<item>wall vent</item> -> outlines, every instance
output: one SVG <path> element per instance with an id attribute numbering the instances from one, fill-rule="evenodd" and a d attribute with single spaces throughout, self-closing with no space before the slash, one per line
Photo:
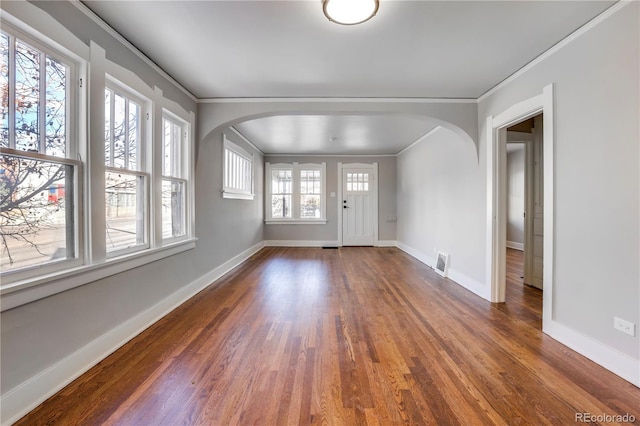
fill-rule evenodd
<path id="1" fill-rule="evenodd" d="M 449 257 L 449 255 L 441 252 L 438 252 L 436 263 L 434 269 L 437 273 L 444 277 L 447 277 L 448 273 Z"/>

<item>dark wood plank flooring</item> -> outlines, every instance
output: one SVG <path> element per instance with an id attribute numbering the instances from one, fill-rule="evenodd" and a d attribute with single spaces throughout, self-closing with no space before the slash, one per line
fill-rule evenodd
<path id="1" fill-rule="evenodd" d="M 506 304 L 492 305 L 441 276 L 396 248 L 343 248 L 335 251 L 310 248 L 267 248 L 146 330 L 19 421 L 18 425 L 227 425 L 282 425 L 286 424 L 371 425 L 418 424 L 459 425 L 574 424 L 575 413 L 631 414 L 640 419 L 640 390 L 545 335 L 541 331 L 541 291 L 523 285 L 511 255 Z"/>

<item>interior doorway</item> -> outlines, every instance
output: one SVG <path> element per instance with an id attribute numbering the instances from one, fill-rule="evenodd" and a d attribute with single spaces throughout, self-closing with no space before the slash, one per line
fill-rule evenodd
<path id="1" fill-rule="evenodd" d="M 523 254 L 523 266 L 522 277 L 524 284 L 543 290 L 544 220 L 544 160 L 543 153 L 544 147 L 543 124 L 544 117 L 542 113 L 522 121 L 507 128 L 507 187 L 506 191 L 507 213 L 506 249 L 522 250 Z"/>
<path id="2" fill-rule="evenodd" d="M 538 134 L 539 142 L 538 152 L 534 153 L 529 149 L 531 155 L 535 154 L 539 160 L 531 170 L 530 174 L 536 173 L 535 178 L 531 175 L 527 184 L 530 192 L 533 184 L 537 185 L 538 210 L 539 214 L 536 218 L 536 208 L 529 210 L 527 220 L 527 237 L 524 250 L 531 259 L 525 268 L 525 276 L 530 268 L 539 267 L 538 273 L 531 268 L 531 284 L 535 283 L 544 288 L 542 295 L 542 331 L 548 333 L 553 325 L 554 223 L 553 217 L 554 207 L 554 94 L 553 85 L 545 86 L 541 94 L 513 105 L 497 116 L 487 116 L 488 202 L 487 265 L 487 279 L 490 284 L 490 292 L 488 299 L 495 303 L 505 302 L 507 248 L 506 244 L 507 218 L 507 129 L 532 118 L 539 116 Z M 540 281 L 533 279 L 537 275 Z M 522 286 L 531 289 L 534 287 Z"/>
<path id="3" fill-rule="evenodd" d="M 519 304 L 533 312 L 540 318 L 542 313 L 542 306 L 541 302 L 543 286 L 544 197 L 543 190 L 544 164 L 543 151 L 543 115 L 542 113 L 507 127 L 506 142 L 506 222 L 505 303 Z M 541 291 L 529 291 L 521 286 L 532 287 Z"/>

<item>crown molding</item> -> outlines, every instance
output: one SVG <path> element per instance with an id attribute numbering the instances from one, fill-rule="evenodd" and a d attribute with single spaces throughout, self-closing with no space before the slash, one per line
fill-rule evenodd
<path id="1" fill-rule="evenodd" d="M 265 158 L 268 157 L 307 157 L 330 158 L 368 158 L 391 157 L 396 157 L 398 154 L 303 154 L 305 153 L 297 154 L 283 154 L 272 153 L 268 154 L 265 154 Z"/>
<path id="2" fill-rule="evenodd" d="M 230 126 L 229 129 L 233 132 L 239 137 L 246 143 L 250 145 L 251 147 L 257 151 L 263 156 L 267 155 L 259 148 L 247 138 L 238 130 L 233 126 Z"/>
<path id="3" fill-rule="evenodd" d="M 477 99 L 465 98 L 397 98 L 375 97 L 368 98 L 352 97 L 278 97 L 270 98 L 266 97 L 252 98 L 243 98 L 202 98 L 198 99 L 198 103 L 209 104 L 244 103 L 268 103 L 272 102 L 293 103 L 343 103 L 347 102 L 360 103 L 410 103 L 421 104 L 444 103 L 453 103 L 472 104 L 477 103 Z"/>
<path id="4" fill-rule="evenodd" d="M 625 7 L 639 0 L 620 0 L 564 38 L 516 71 L 480 96 L 476 101 L 479 103 L 503 88 L 536 66 L 556 53 L 569 44 L 588 32 Z"/>
<path id="5" fill-rule="evenodd" d="M 357 103 L 398 103 L 431 104 L 445 103 L 454 104 L 478 104 L 515 80 L 525 73 L 592 29 L 625 7 L 639 0 L 619 0 L 600 14 L 545 51 L 500 82 L 485 92 L 477 98 L 424 98 L 372 97 L 264 97 L 198 98 L 150 59 L 135 46 L 126 39 L 79 0 L 71 0 L 70 2 L 135 54 L 152 68 L 176 86 L 192 100 L 200 104 L 266 103 L 344 103 L 348 102 Z"/>
<path id="6" fill-rule="evenodd" d="M 83 3 L 79 0 L 70 0 L 70 3 L 80 10 L 84 14 L 92 20 L 113 37 L 131 51 L 155 71 L 165 78 L 185 94 L 194 102 L 199 102 L 198 98 L 194 95 L 181 84 L 148 57 L 134 45 L 125 38 Z"/>

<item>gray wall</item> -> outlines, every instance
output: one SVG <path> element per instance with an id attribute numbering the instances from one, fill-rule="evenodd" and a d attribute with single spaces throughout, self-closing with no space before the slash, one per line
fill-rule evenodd
<path id="1" fill-rule="evenodd" d="M 273 164 L 278 163 L 317 163 L 326 162 L 327 208 L 327 225 L 265 225 L 265 240 L 335 241 L 338 239 L 338 201 L 337 196 L 332 198 L 328 195 L 332 192 L 338 193 L 338 175 L 337 168 L 338 162 L 346 163 L 378 163 L 378 174 L 379 180 L 378 185 L 378 232 L 379 240 L 396 241 L 396 223 L 387 221 L 387 217 L 396 217 L 396 157 L 392 156 L 386 157 L 348 157 L 294 156 L 269 156 L 265 156 L 265 161 Z"/>
<path id="2" fill-rule="evenodd" d="M 517 148 L 507 153 L 507 175 L 508 173 L 507 188 L 508 195 L 507 202 L 507 241 L 524 245 L 524 224 L 525 198 L 525 150 L 524 144 L 508 144 L 517 146 Z"/>
<path id="3" fill-rule="evenodd" d="M 482 177 L 482 171 L 478 163 L 474 145 L 446 129 L 442 128 L 431 134 L 428 138 L 398 156 L 398 185 L 397 194 L 398 216 L 398 241 L 431 260 L 436 259 L 436 250 L 450 255 L 450 269 L 478 283 L 484 282 L 485 260 L 483 256 L 485 243 L 484 193 L 486 184 Z"/>
<path id="4" fill-rule="evenodd" d="M 618 316 L 636 324 L 640 324 L 640 191 L 639 160 L 640 156 L 639 123 L 640 112 L 639 101 L 639 39 L 640 3 L 632 2 L 612 16 L 480 102 L 479 109 L 481 163 L 486 164 L 486 116 L 499 114 L 512 105 L 542 93 L 542 88 L 551 83 L 555 85 L 555 164 L 543 167 L 555 167 L 554 313 L 554 320 L 565 326 L 636 359 L 640 358 L 639 336 L 631 337 L 613 329 L 613 317 Z"/>

